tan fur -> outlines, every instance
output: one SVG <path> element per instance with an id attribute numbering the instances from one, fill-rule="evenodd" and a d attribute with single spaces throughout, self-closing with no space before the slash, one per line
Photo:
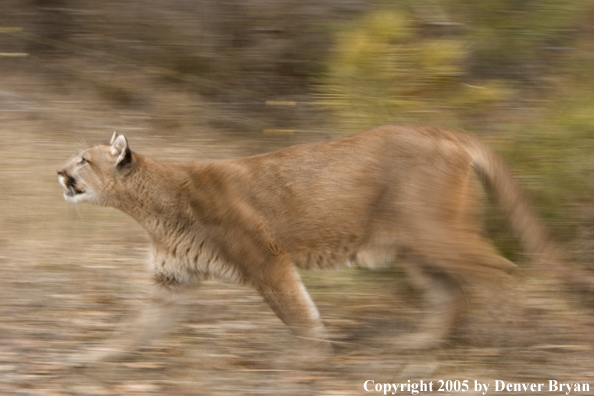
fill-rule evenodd
<path id="1" fill-rule="evenodd" d="M 114 135 L 111 145 L 97 146 L 83 151 L 58 171 L 67 202 L 85 202 L 117 208 L 136 219 L 152 238 L 152 270 L 155 281 L 154 304 L 135 343 L 145 342 L 167 311 L 175 293 L 209 276 L 218 277 L 253 286 L 294 333 L 307 339 L 325 340 L 325 331 L 317 311 L 294 268 L 329 268 L 351 263 L 373 267 L 398 259 L 418 287 L 424 290 L 430 307 L 421 332 L 406 339 L 405 346 L 418 346 L 437 343 L 447 335 L 464 304 L 461 283 L 482 280 L 505 282 L 515 265 L 498 254 L 494 247 L 482 236 L 478 217 L 481 207 L 477 173 L 501 204 L 524 243 L 532 252 L 543 252 L 548 239 L 538 221 L 531 213 L 529 204 L 498 157 L 474 137 L 433 128 L 414 128 L 385 126 L 348 137 L 298 146 L 271 153 L 228 161 L 203 161 L 178 164 L 159 162 L 130 151 L 125 137 Z"/>

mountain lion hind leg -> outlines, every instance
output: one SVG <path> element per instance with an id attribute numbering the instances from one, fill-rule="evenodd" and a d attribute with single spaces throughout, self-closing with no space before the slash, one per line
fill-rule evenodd
<path id="1" fill-rule="evenodd" d="M 422 292 L 425 304 L 425 315 L 419 324 L 418 332 L 401 337 L 397 342 L 399 347 L 411 349 L 430 348 L 435 347 L 447 339 L 461 314 L 466 308 L 467 302 L 463 284 L 486 284 L 509 283 L 513 277 L 509 273 L 515 269 L 516 265 L 498 254 L 495 248 L 481 237 L 473 233 L 462 233 L 458 234 L 450 232 L 450 237 L 442 237 L 438 243 L 432 242 L 423 256 L 410 257 L 404 269 L 407 273 L 412 284 Z"/>
<path id="2" fill-rule="evenodd" d="M 423 266 L 421 262 L 409 261 L 404 268 L 414 288 L 422 293 L 424 316 L 418 325 L 418 331 L 400 337 L 395 341 L 398 347 L 404 349 L 421 349 L 438 347 L 447 337 L 464 308 L 465 298 L 460 281 L 442 272 Z"/>

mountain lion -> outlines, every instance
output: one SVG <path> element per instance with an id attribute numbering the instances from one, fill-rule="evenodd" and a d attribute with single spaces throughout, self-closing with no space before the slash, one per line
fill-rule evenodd
<path id="1" fill-rule="evenodd" d="M 423 347 L 436 344 L 447 336 L 465 303 L 462 286 L 464 282 L 506 282 L 516 266 L 498 253 L 481 231 L 480 220 L 481 197 L 477 179 L 494 196 L 526 250 L 543 260 L 553 256 L 550 241 L 540 222 L 532 213 L 529 202 L 497 155 L 471 135 L 426 127 L 383 126 L 359 134 L 229 161 L 200 161 L 188 163 L 168 163 L 149 159 L 131 150 L 125 137 L 114 133 L 110 145 L 101 145 L 84 150 L 57 171 L 66 201 L 77 204 L 83 202 L 116 208 L 131 216 L 146 229 L 152 241 L 151 271 L 155 282 L 151 302 L 125 349 L 139 346 L 167 327 L 175 294 L 211 276 L 253 286 L 294 334 L 323 347 L 327 344 L 322 321 L 295 268 L 330 268 L 348 264 L 374 267 L 397 260 L 425 296 L 429 312 L 420 324 L 420 331 L 405 338 L 401 345 Z M 572 271 L 560 270 L 559 274 L 571 277 Z"/>

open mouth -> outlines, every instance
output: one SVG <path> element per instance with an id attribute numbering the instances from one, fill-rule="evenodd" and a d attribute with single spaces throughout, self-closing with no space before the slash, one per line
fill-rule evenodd
<path id="1" fill-rule="evenodd" d="M 72 185 L 68 185 L 67 188 L 68 191 L 64 194 L 69 197 L 74 197 L 81 194 L 83 194 L 86 192 L 83 190 L 81 190 Z"/>
<path id="2" fill-rule="evenodd" d="M 63 195 L 67 198 L 72 198 L 84 194 L 85 192 L 84 190 L 77 187 L 76 180 L 70 176 L 60 175 L 59 180 L 60 184 L 63 186 L 66 191 Z"/>

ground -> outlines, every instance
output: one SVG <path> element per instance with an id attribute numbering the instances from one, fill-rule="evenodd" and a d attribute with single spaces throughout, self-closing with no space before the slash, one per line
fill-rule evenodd
<path id="1" fill-rule="evenodd" d="M 468 310 L 452 338 L 440 349 L 425 351 L 402 351 L 393 344 L 397 336 L 413 329 L 424 309 L 418 297 L 397 269 L 377 271 L 355 269 L 301 273 L 330 333 L 335 352 L 322 363 L 308 364 L 292 356 L 299 350 L 296 341 L 255 292 L 247 288 L 210 281 L 185 297 L 181 303 L 183 316 L 171 333 L 126 361 L 101 363 L 83 368 L 70 368 L 68 358 L 97 346 L 120 331 L 143 304 L 149 280 L 145 271 L 149 240 L 138 225 L 114 209 L 67 205 L 54 170 L 82 146 L 108 141 L 114 129 L 128 137 L 132 148 L 148 156 L 177 160 L 236 157 L 321 136 L 277 137 L 264 141 L 264 136 L 229 135 L 200 124 L 200 114 L 191 134 L 189 124 L 178 125 L 148 106 L 118 105 L 95 96 L 92 91 L 31 77 L 24 71 L 5 75 L 0 91 L 0 321 L 0 395 L 349 395 L 384 394 L 364 389 L 365 381 L 374 380 L 374 384 L 434 381 L 434 391 L 421 394 L 476 394 L 473 382 L 490 383 L 492 395 L 496 380 L 518 383 L 581 382 L 594 386 L 594 362 L 592 358 L 594 304 L 589 293 L 571 291 L 542 275 L 522 258 L 516 284 L 495 290 L 468 288 Z M 438 381 L 469 381 L 469 391 L 437 392 Z M 504 391 L 498 394 L 522 394 Z"/>

